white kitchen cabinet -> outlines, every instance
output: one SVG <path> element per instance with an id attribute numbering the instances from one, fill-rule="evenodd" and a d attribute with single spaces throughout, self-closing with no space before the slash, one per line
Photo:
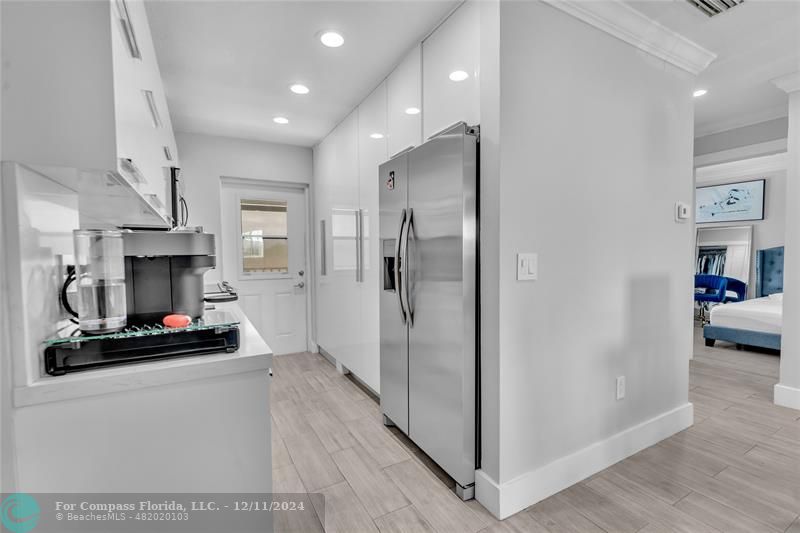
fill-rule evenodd
<path id="1" fill-rule="evenodd" d="M 119 158 L 130 159 L 147 181 L 140 186 L 143 193 L 155 196 L 154 201 L 166 206 L 170 198 L 170 166 L 178 166 L 177 149 L 163 85 L 144 4 L 141 0 L 112 0 L 111 10 L 112 44 L 116 125 L 117 154 Z M 133 57 L 127 34 L 134 36 L 140 58 Z M 130 24 L 130 34 L 122 22 L 126 13 Z"/>
<path id="2" fill-rule="evenodd" d="M 393 155 L 410 147 L 421 144 L 422 138 L 422 82 L 421 59 L 421 46 L 417 44 L 388 77 L 386 81 L 387 103 L 387 126 L 388 154 Z"/>
<path id="3" fill-rule="evenodd" d="M 4 137 L 4 159 L 33 164 L 114 171 L 133 184 L 137 191 L 166 219 L 169 196 L 169 166 L 178 166 L 176 146 L 144 5 L 140 0 L 108 0 L 93 2 L 12 2 L 3 4 L 3 129 L 15 133 Z M 135 37 L 136 51 L 134 58 L 122 25 L 124 19 Z"/>
<path id="4" fill-rule="evenodd" d="M 315 305 L 316 343 L 323 348 L 331 343 L 333 332 L 332 322 L 325 314 L 333 309 L 332 282 L 329 278 L 331 252 L 330 221 L 331 190 L 333 186 L 334 152 L 332 135 L 329 135 L 314 148 L 313 155 L 313 191 L 316 234 L 316 300 Z"/>
<path id="5" fill-rule="evenodd" d="M 332 248 L 331 261 L 331 275 L 354 283 L 357 275 L 356 270 L 359 250 L 356 245 L 357 229 L 356 221 L 359 207 L 358 152 L 358 114 L 357 109 L 343 120 L 333 133 L 333 145 L 336 158 L 333 175 L 333 186 L 330 191 L 331 201 L 330 207 Z"/>
<path id="6" fill-rule="evenodd" d="M 467 0 L 441 25 L 422 43 L 423 85 L 423 137 L 427 138 L 457 122 L 464 121 L 470 124 L 478 124 L 480 120 L 479 78 L 480 74 L 479 62 L 480 58 L 479 37 L 480 33 L 479 0 Z"/>
<path id="7" fill-rule="evenodd" d="M 363 267 L 362 280 L 359 285 L 360 297 L 360 349 L 357 353 L 358 363 L 353 369 L 359 377 L 374 390 L 380 392 L 380 329 L 379 306 L 383 263 L 379 237 L 379 165 L 388 159 L 387 128 L 387 95 L 388 83 L 382 83 L 359 105 L 358 137 L 359 141 L 359 197 L 362 216 Z"/>
<path id="8" fill-rule="evenodd" d="M 325 252 L 320 261 L 317 296 L 317 345 L 347 367 L 357 358 L 357 353 L 360 348 L 360 298 L 357 266 L 359 250 L 357 244 L 359 209 L 358 150 L 358 112 L 354 111 L 328 135 L 316 149 L 316 159 L 314 181 L 316 204 L 315 212 L 319 231 L 321 220 L 325 229 L 323 238 Z"/>
<path id="9" fill-rule="evenodd" d="M 379 194 L 378 166 L 387 159 L 387 83 L 382 83 L 363 103 L 314 149 L 314 189 L 317 230 L 320 237 L 317 249 L 318 264 L 317 307 L 317 345 L 375 391 L 379 391 L 379 286 L 382 267 L 378 237 L 378 198 Z"/>
<path id="10" fill-rule="evenodd" d="M 379 237 L 379 165 L 398 152 L 421 144 L 424 139 L 456 122 L 479 123 L 479 7 L 476 0 L 467 0 L 425 41 L 411 50 L 381 84 L 338 126 L 314 150 L 314 187 L 318 266 L 316 314 L 316 339 L 319 346 L 376 392 L 380 392 L 380 328 L 379 301 L 383 268 Z M 466 76 L 462 81 L 451 81 L 450 73 L 461 70 Z M 420 113 L 407 113 L 410 108 L 420 109 Z"/>

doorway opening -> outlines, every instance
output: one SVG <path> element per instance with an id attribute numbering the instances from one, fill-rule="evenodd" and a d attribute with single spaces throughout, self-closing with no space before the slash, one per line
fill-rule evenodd
<path id="1" fill-rule="evenodd" d="M 691 363 L 689 398 L 695 409 L 695 426 L 691 431 L 712 440 L 735 439 L 741 447 L 763 445 L 763 439 L 777 433 L 784 427 L 784 418 L 792 416 L 773 403 L 773 390 L 779 380 L 781 337 L 783 326 L 783 256 L 785 233 L 785 204 L 786 172 L 777 157 L 771 169 L 764 165 L 758 174 L 751 174 L 752 159 L 701 166 L 696 169 L 697 196 L 695 203 L 695 320 L 693 359 Z M 759 427 L 765 434 L 745 437 L 744 432 Z"/>
<path id="2" fill-rule="evenodd" d="M 240 307 L 276 355 L 309 351 L 310 280 L 308 264 L 309 250 L 308 230 L 309 220 L 308 186 L 304 184 L 223 177 L 221 181 L 221 275 L 238 290 Z"/>

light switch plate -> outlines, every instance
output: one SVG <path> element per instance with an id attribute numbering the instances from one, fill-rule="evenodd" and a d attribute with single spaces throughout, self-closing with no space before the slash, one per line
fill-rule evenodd
<path id="1" fill-rule="evenodd" d="M 519 253 L 517 256 L 517 281 L 532 281 L 538 279 L 538 254 L 534 253 Z"/>

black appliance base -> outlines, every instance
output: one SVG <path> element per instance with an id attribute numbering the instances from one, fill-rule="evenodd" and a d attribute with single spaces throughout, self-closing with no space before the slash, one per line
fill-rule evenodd
<path id="1" fill-rule="evenodd" d="M 44 354 L 46 373 L 54 376 L 96 368 L 137 363 L 155 360 L 202 355 L 223 352 L 232 353 L 239 349 L 239 329 L 235 325 L 215 328 L 194 330 L 181 330 L 150 335 L 88 339 L 75 338 L 75 342 L 71 342 L 48 346 Z"/>

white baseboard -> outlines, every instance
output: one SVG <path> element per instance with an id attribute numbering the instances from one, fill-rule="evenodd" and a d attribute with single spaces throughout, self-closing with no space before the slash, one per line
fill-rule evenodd
<path id="1" fill-rule="evenodd" d="M 481 470 L 476 471 L 476 499 L 498 519 L 504 519 L 610 466 L 691 426 L 694 419 L 693 406 L 690 402 L 617 434 L 613 436 L 502 484 L 498 483 Z"/>
<path id="2" fill-rule="evenodd" d="M 800 409 L 800 389 L 780 384 L 776 384 L 774 387 L 774 404 L 795 409 Z"/>

